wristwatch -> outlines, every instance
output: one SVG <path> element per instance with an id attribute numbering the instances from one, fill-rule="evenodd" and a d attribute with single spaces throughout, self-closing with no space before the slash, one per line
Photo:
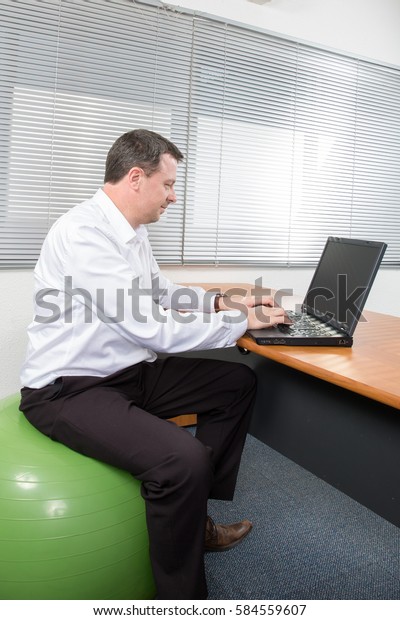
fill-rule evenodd
<path id="1" fill-rule="evenodd" d="M 215 312 L 220 312 L 219 301 L 221 298 L 225 298 L 228 296 L 224 293 L 218 293 L 215 295 L 214 302 L 214 308 Z"/>

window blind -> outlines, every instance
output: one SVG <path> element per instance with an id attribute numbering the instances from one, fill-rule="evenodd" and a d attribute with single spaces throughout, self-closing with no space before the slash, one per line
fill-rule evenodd
<path id="1" fill-rule="evenodd" d="M 335 53 L 280 39 L 232 25 L 196 18 L 194 26 L 192 109 L 192 134 L 189 142 L 184 257 L 186 263 L 208 262 L 287 266 L 311 266 L 317 262 L 328 235 L 356 237 L 386 241 L 389 245 L 384 264 L 400 264 L 400 113 L 400 73 L 398 69 L 384 67 Z"/>
<path id="2" fill-rule="evenodd" d="M 102 184 L 107 151 L 118 136 L 134 127 L 145 127 L 161 133 L 186 149 L 189 105 L 190 71 L 191 19 L 185 15 L 176 20 L 172 14 L 149 7 L 135 6 L 129 0 L 4 0 L 0 7 L 0 95 L 1 99 L 0 118 L 2 149 L 0 199 L 0 262 L 3 267 L 24 267 L 35 263 L 43 240 L 50 226 L 62 213 L 93 194 Z M 161 261 L 182 262 L 183 210 L 178 208 L 169 210 L 161 225 L 152 231 L 153 248 Z M 177 194 L 184 195 L 184 165 L 177 181 Z"/>
<path id="3" fill-rule="evenodd" d="M 314 265 L 329 234 L 387 241 L 389 245 L 385 258 L 386 265 L 400 265 L 400 70 L 316 48 L 215 19 L 130 0 L 3 0 L 0 11 L 0 266 L 7 268 L 34 265 L 46 232 L 59 215 L 91 195 L 102 183 L 106 153 L 117 136 L 134 127 L 148 127 L 172 139 L 186 155 L 178 170 L 177 191 L 179 202 L 149 229 L 153 249 L 160 263 L 209 264 Z"/>

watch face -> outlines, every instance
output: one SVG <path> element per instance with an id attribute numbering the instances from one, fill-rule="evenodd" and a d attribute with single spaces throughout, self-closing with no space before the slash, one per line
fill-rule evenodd
<path id="1" fill-rule="evenodd" d="M 225 295 L 227 294 L 220 293 L 216 293 L 214 300 L 214 308 L 217 313 L 220 310 L 219 305 L 219 299 L 227 296 Z"/>

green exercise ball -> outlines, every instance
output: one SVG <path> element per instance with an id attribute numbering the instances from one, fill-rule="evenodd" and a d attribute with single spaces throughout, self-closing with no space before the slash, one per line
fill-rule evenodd
<path id="1" fill-rule="evenodd" d="M 140 493 L 140 483 L 128 473 L 77 453 L 43 435 L 30 424 L 19 410 L 19 395 L 0 401 L 0 599 L 70 600 L 149 599 L 155 597 L 155 589 L 150 563 L 144 501 Z"/>

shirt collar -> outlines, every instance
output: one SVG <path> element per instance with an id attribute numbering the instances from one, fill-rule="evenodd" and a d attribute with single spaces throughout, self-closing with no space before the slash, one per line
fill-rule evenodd
<path id="1" fill-rule="evenodd" d="M 147 229 L 142 224 L 136 229 L 133 228 L 121 212 L 103 190 L 99 188 L 94 196 L 94 200 L 98 203 L 104 215 L 123 244 L 130 243 L 136 239 L 140 240 L 143 238 L 148 236 Z"/>

